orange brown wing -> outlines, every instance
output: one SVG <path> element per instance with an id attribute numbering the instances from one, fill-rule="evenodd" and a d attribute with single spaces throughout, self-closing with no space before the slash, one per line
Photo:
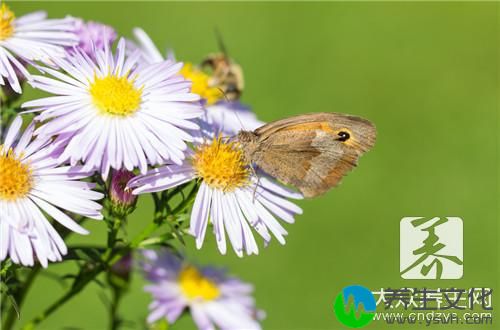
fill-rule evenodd
<path id="1" fill-rule="evenodd" d="M 328 113 L 320 113 L 293 117 L 265 125 L 255 131 L 259 138 L 259 148 L 255 153 L 253 159 L 258 166 L 268 173 L 287 184 L 291 184 L 297 188 L 307 197 L 314 197 L 322 194 L 338 184 L 345 175 L 357 164 L 359 157 L 373 146 L 376 132 L 373 124 L 361 118 L 347 115 Z M 353 136 L 348 140 L 342 140 L 339 136 L 339 131 L 347 131 Z"/>

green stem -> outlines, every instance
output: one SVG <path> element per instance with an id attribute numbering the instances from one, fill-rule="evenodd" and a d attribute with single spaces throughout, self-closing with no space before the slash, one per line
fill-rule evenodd
<path id="1" fill-rule="evenodd" d="M 21 290 L 15 297 L 18 307 L 20 308 L 25 297 L 34 280 L 40 271 L 40 267 L 38 266 L 31 270 L 27 277 Z M 8 313 L 4 323 L 2 329 L 8 330 L 12 328 L 15 322 L 18 318 L 18 312 L 12 304 Z"/>
<path id="2" fill-rule="evenodd" d="M 152 194 L 155 204 L 155 212 L 154 220 L 126 246 L 115 251 L 115 247 L 118 231 L 121 225 L 121 219 L 114 219 L 109 231 L 108 238 L 108 246 L 102 258 L 103 262 L 98 265 L 88 273 L 81 277 L 79 276 L 71 289 L 65 294 L 57 300 L 44 311 L 33 319 L 22 328 L 24 330 L 30 330 L 43 321 L 76 295 L 102 272 L 117 262 L 132 250 L 140 246 L 141 242 L 146 239 L 157 230 L 166 216 L 166 205 L 168 205 L 167 195 L 163 195 L 164 201 L 156 194 Z M 194 184 L 187 197 L 171 212 L 174 214 L 184 211 L 195 198 L 198 184 Z M 113 308 L 111 316 L 112 327 L 116 326 L 114 324 L 116 309 L 118 305 L 118 300 Z"/>
<path id="3" fill-rule="evenodd" d="M 110 320 L 109 329 L 111 330 L 115 330 L 119 329 L 119 326 L 121 321 L 118 315 L 118 307 L 123 293 L 120 289 L 114 288 L 112 292 L 113 295 L 110 308 L 110 314 L 109 318 Z"/>
<path id="4" fill-rule="evenodd" d="M 108 231 L 107 248 L 103 256 L 103 261 L 106 262 L 111 258 L 114 249 L 116 244 L 117 238 L 118 233 L 122 223 L 122 221 L 125 221 L 125 218 L 114 217 L 111 221 Z"/>
<path id="5" fill-rule="evenodd" d="M 40 266 L 35 266 L 29 274 L 24 283 L 22 291 L 16 297 L 16 301 L 18 305 L 18 308 L 21 308 L 23 301 L 30 289 L 32 284 L 37 276 L 40 274 L 41 270 Z M 6 319 L 4 323 L 2 328 L 7 330 L 11 329 L 17 319 L 17 312 L 13 305 L 11 306 Z M 54 225 L 59 233 L 62 239 L 66 238 L 74 232 L 56 223 Z M 74 219 L 81 224 L 87 219 L 82 216 L 75 216 Z"/>
<path id="6" fill-rule="evenodd" d="M 29 330 L 34 329 L 36 325 L 37 325 L 44 320 L 53 313 L 67 301 L 69 300 L 78 293 L 89 283 L 102 271 L 104 270 L 104 263 L 89 272 L 86 276 L 74 284 L 70 290 L 64 295 L 51 305 L 41 314 L 37 316 L 31 321 L 21 329 Z"/>
<path id="7" fill-rule="evenodd" d="M 150 235 L 157 229 L 161 222 L 156 219 L 151 223 L 140 233 L 126 247 L 120 249 L 115 253 L 113 255 L 113 249 L 107 249 L 104 255 L 103 260 L 104 262 L 100 264 L 83 276 L 78 279 L 70 290 L 51 305 L 43 312 L 34 318 L 21 329 L 26 330 L 31 330 L 57 310 L 69 300 L 77 294 L 102 272 L 112 266 L 133 249 L 139 246 L 142 241 Z"/>
<path id="8" fill-rule="evenodd" d="M 198 185 L 195 183 L 191 189 L 187 197 L 176 207 L 174 209 L 172 212 L 172 214 L 176 214 L 180 213 L 186 209 L 191 203 L 195 198 L 196 194 L 198 190 Z"/>

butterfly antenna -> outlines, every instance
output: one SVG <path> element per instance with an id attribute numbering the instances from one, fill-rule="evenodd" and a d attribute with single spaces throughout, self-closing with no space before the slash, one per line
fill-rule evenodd
<path id="1" fill-rule="evenodd" d="M 236 110 L 235 109 L 231 109 L 233 112 L 239 123 L 242 130 L 246 130 L 245 129 L 244 125 Z M 223 95 L 226 102 L 231 103 L 233 102 L 231 101 L 230 101 L 225 92 L 219 87 L 216 88 L 223 94 Z"/>
<path id="2" fill-rule="evenodd" d="M 254 167 L 253 164 L 250 164 L 250 168 L 253 174 L 257 179 L 257 181 L 255 185 L 253 193 L 252 202 L 255 202 L 255 199 L 258 186 L 259 188 L 260 182 L 260 176 L 258 176 Z"/>
<path id="3" fill-rule="evenodd" d="M 238 114 L 237 110 L 233 108 L 234 109 L 231 109 L 233 112 L 240 125 L 241 129 L 239 130 L 246 130 L 244 125 L 241 119 Z"/>
<path id="4" fill-rule="evenodd" d="M 240 125 L 241 129 L 242 130 L 246 130 L 244 125 L 236 110 L 237 109 L 232 109 Z"/>

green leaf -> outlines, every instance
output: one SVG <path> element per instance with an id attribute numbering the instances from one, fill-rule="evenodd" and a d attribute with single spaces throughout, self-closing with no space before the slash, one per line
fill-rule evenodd
<path id="1" fill-rule="evenodd" d="M 18 305 L 13 295 L 11 294 L 9 294 L 7 295 L 17 315 L 17 318 L 20 319 L 20 310 Z"/>
<path id="2" fill-rule="evenodd" d="M 161 235 L 143 240 L 139 245 L 140 248 L 157 245 L 162 245 L 166 242 L 174 238 L 174 235 L 171 233 L 166 233 Z"/>
<path id="3" fill-rule="evenodd" d="M 156 322 L 149 326 L 149 330 L 168 330 L 169 326 L 168 322 L 164 319 L 161 320 Z"/>
<path id="4" fill-rule="evenodd" d="M 101 257 L 105 250 L 104 248 L 90 247 L 68 247 L 68 253 L 65 257 L 65 259 L 70 260 L 79 260 L 86 261 L 101 262 Z"/>
<path id="5" fill-rule="evenodd" d="M 9 259 L 8 259 L 3 262 L 2 261 L 0 272 L 0 278 L 1 278 L 5 277 L 7 273 L 11 267 L 13 265 L 11 260 Z"/>

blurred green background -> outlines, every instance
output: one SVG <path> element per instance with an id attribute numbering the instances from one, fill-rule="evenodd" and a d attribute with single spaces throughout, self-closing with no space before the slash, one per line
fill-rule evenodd
<path id="1" fill-rule="evenodd" d="M 361 159 L 360 166 L 345 179 L 342 185 L 320 198 L 299 202 L 305 211 L 293 225 L 286 225 L 289 235 L 285 247 L 274 241 L 257 256 L 238 258 L 231 252 L 226 256 L 219 255 L 211 234 L 202 250 L 196 251 L 192 239 L 188 239 L 186 253 L 194 260 L 228 267 L 232 273 L 255 285 L 258 306 L 267 312 L 264 329 L 344 329 L 333 314 L 332 301 L 345 285 L 358 284 L 377 290 L 383 287 L 456 287 L 460 288 L 485 287 L 499 288 L 498 205 L 498 92 L 499 66 L 498 3 L 204 3 L 126 2 L 10 2 L 17 16 L 39 9 L 47 10 L 51 17 L 70 15 L 113 25 L 121 35 L 131 37 L 132 27 L 141 26 L 162 50 L 171 47 L 179 59 L 198 62 L 208 53 L 218 51 L 213 28 L 221 30 L 230 55 L 243 66 L 246 80 L 243 102 L 250 105 L 262 120 L 269 121 L 304 112 L 332 111 L 356 114 L 372 120 L 379 128 L 376 147 Z M 451 281 L 414 281 L 401 279 L 399 273 L 399 220 L 405 216 L 458 216 L 464 219 L 464 279 Z M 95 284 L 43 323 L 40 329 L 105 329 L 107 320 L 102 295 L 109 294 Z M 63 287 L 48 276 L 41 276 L 26 300 L 20 325 L 64 292 Z M 124 317 L 139 324 L 146 315 L 150 297 L 141 290 L 145 282 L 136 272 L 131 289 L 119 310 Z M 152 206 L 148 198 L 142 198 L 139 208 L 131 218 L 128 230 L 133 235 L 151 220 Z M 96 221 L 85 224 L 93 232 L 87 237 L 72 236 L 71 243 L 105 243 L 105 224 Z M 72 265 L 50 265 L 48 273 L 75 271 Z M 171 329 L 193 329 L 193 322 L 185 316 Z M 383 322 L 374 322 L 366 329 L 385 329 Z M 474 329 L 482 327 L 450 325 L 452 329 Z"/>

